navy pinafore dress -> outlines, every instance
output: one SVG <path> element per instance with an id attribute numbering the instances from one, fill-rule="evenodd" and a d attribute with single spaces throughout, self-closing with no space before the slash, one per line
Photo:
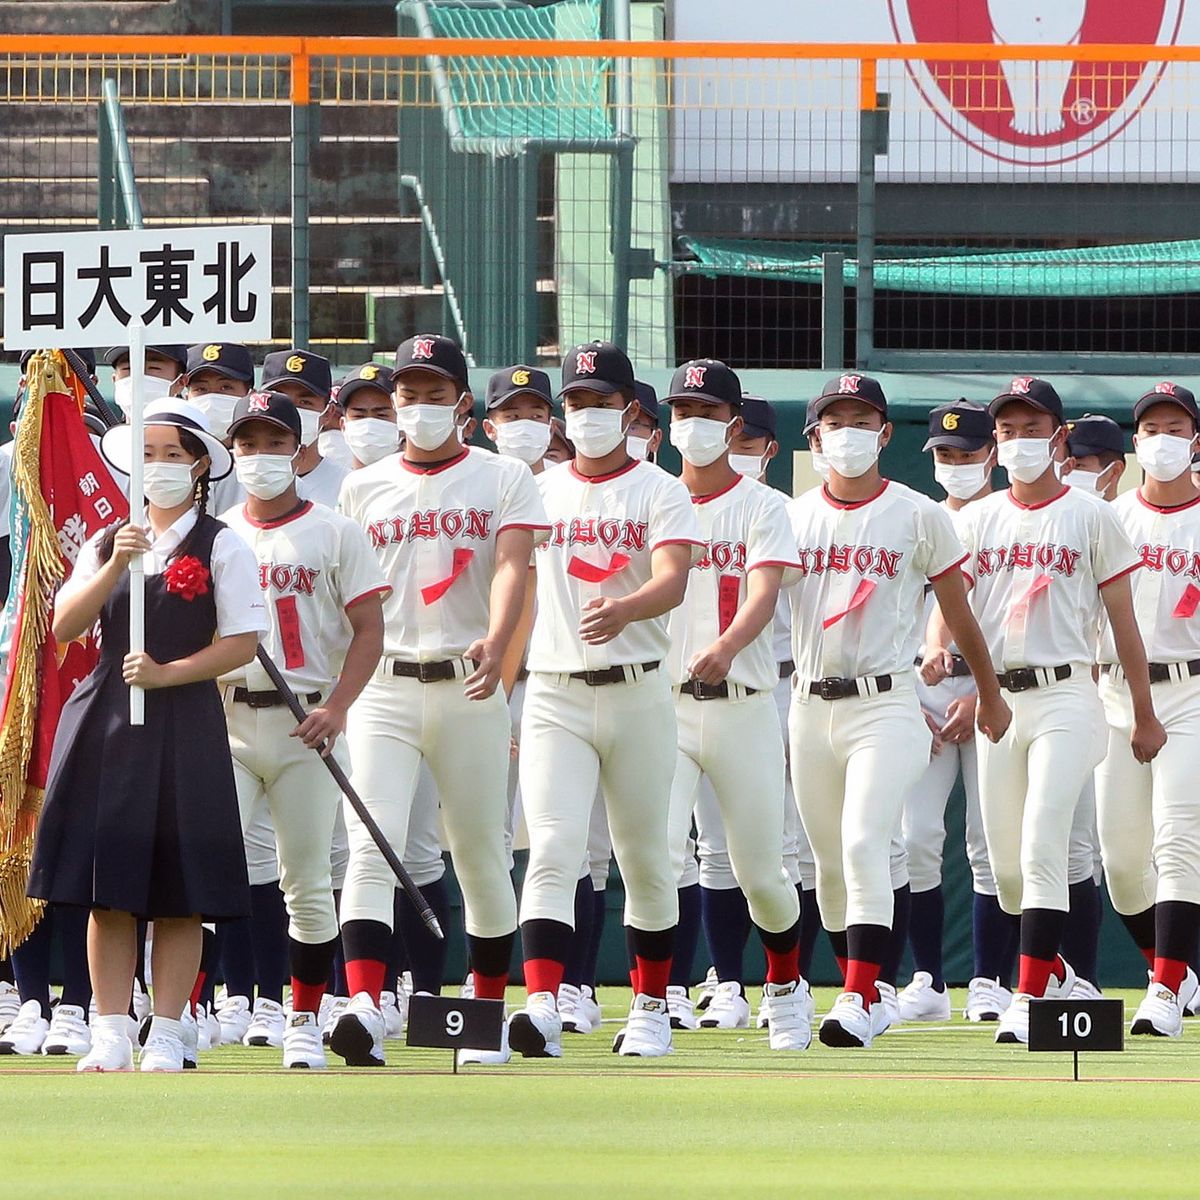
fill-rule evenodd
<path id="1" fill-rule="evenodd" d="M 102 636 L 100 662 L 66 702 L 56 731 L 45 797 L 35 843 L 27 894 L 50 902 L 128 912 L 147 919 L 200 916 L 211 922 L 250 915 L 248 880 L 226 721 L 215 681 L 145 691 L 145 725 L 136 729 L 129 722 L 129 689 L 122 679 L 122 662 L 129 649 L 129 574 L 124 571 L 100 613 Z M 214 540 L 224 525 L 202 514 L 181 548 L 181 554 L 197 558 L 209 571 L 209 589 L 189 600 L 168 590 L 164 575 L 146 575 L 146 652 L 160 664 L 189 656 L 211 644 L 217 632 L 217 612 L 212 587 L 211 557 Z"/>

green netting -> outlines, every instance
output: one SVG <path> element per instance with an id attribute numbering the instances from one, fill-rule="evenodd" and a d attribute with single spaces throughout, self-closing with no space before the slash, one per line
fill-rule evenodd
<path id="1" fill-rule="evenodd" d="M 607 59 L 486 58 L 449 57 L 446 68 L 462 135 L 474 139 L 542 139 L 593 142 L 614 137 L 606 106 L 606 83 L 609 63 Z M 429 3 L 425 9 L 437 36 L 553 40 L 597 40 L 601 35 L 601 0 L 567 0 L 535 9 L 524 4 L 492 7 L 453 3 Z"/>
<path id="2" fill-rule="evenodd" d="M 1200 239 L 1060 250 L 996 252 L 959 248 L 947 255 L 945 247 L 904 247 L 880 245 L 874 265 L 875 290 L 972 296 L 1065 297 L 1144 296 L 1200 292 Z M 805 242 L 718 240 L 684 237 L 679 241 L 695 260 L 673 263 L 673 269 L 716 275 L 764 278 L 815 284 L 821 281 L 821 252 L 849 247 Z M 846 257 L 845 280 L 851 287 L 857 279 L 857 261 Z"/>

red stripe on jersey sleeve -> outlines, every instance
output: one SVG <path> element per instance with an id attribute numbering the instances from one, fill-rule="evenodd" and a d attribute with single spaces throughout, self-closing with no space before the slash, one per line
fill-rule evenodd
<path id="1" fill-rule="evenodd" d="M 393 590 L 390 585 L 380 585 L 365 592 L 351 599 L 345 603 L 344 609 L 348 610 L 359 603 L 373 596 L 378 595 L 385 599 Z"/>
<path id="2" fill-rule="evenodd" d="M 970 554 L 964 554 L 960 559 L 953 563 L 942 571 L 928 577 L 930 582 L 935 582 L 940 579 L 951 574 L 954 571 L 961 568 L 970 558 Z M 965 570 L 962 574 L 966 575 Z"/>
<path id="3" fill-rule="evenodd" d="M 1132 573 L 1145 565 L 1142 561 L 1138 561 L 1125 569 L 1102 581 L 1098 584 L 1098 588 L 1103 588 L 1116 581 Z"/>

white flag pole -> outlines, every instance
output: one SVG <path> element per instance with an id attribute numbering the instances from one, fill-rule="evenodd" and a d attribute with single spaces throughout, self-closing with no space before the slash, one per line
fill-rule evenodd
<path id="1" fill-rule="evenodd" d="M 137 319 L 129 324 L 129 363 L 132 386 L 130 418 L 130 498 L 131 520 L 138 524 L 144 517 L 144 385 L 145 359 L 144 326 Z M 130 581 L 130 652 L 139 653 L 145 650 L 145 585 L 143 555 L 137 554 L 129 562 Z M 130 723 L 134 726 L 144 726 L 144 689 L 138 686 L 130 686 Z"/>

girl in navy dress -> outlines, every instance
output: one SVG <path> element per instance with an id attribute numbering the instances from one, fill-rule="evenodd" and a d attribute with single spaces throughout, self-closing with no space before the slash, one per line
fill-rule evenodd
<path id="1" fill-rule="evenodd" d="M 87 543 L 55 602 L 54 633 L 59 642 L 79 637 L 100 619 L 101 659 L 65 705 L 55 740 L 28 888 L 31 897 L 89 908 L 89 966 L 97 1008 L 91 1052 L 79 1062 L 80 1071 L 132 1070 L 128 1020 L 139 918 L 153 920 L 154 1015 L 140 1061 L 142 1071 L 181 1071 L 186 1053 L 181 1018 L 197 977 L 202 923 L 249 915 L 248 883 L 225 719 L 215 679 L 253 659 L 259 636 L 267 628 L 253 551 L 205 511 L 209 482 L 228 473 L 232 459 L 222 443 L 209 433 L 202 412 L 184 400 L 170 399 L 148 404 L 145 415 L 145 524 L 112 527 Z M 129 561 L 137 554 L 145 556 L 145 652 L 129 652 Z M 127 475 L 130 468 L 130 427 L 109 429 L 100 446 L 108 462 Z M 145 725 L 129 724 L 129 688 L 135 684 L 145 689 Z"/>

